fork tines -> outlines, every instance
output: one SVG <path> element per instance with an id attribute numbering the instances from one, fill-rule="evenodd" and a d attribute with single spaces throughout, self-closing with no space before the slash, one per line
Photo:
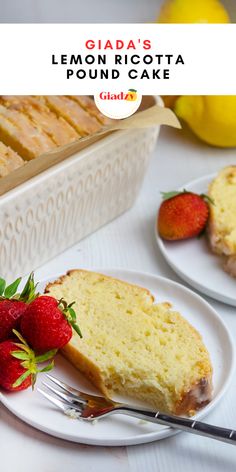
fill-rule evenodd
<path id="1" fill-rule="evenodd" d="M 56 388 L 48 383 L 43 381 L 42 383 L 48 390 L 55 395 L 51 395 L 38 387 L 38 390 L 43 396 L 69 416 L 76 418 L 81 415 L 83 405 L 86 404 L 86 400 L 79 396 L 80 392 L 76 390 L 64 383 L 54 377 L 50 375 L 47 375 L 50 381 L 60 387 L 60 389 Z"/>

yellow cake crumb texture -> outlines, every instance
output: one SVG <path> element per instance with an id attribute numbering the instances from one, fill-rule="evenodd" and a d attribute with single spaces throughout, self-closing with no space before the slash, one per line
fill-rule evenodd
<path id="1" fill-rule="evenodd" d="M 14 170 L 24 165 L 24 162 L 22 158 L 15 152 L 10 148 L 6 146 L 1 142 L 0 143 L 0 177 L 3 177 L 7 175 Z"/>
<path id="2" fill-rule="evenodd" d="M 59 299 L 63 297 L 68 300 L 74 300 L 79 324 L 83 335 L 82 340 L 75 334 L 70 342 L 63 350 L 64 355 L 105 394 L 112 396 L 114 392 L 127 395 L 134 399 L 145 401 L 147 405 L 177 414 L 186 413 L 197 409 L 211 399 L 211 387 L 212 367 L 208 352 L 199 333 L 177 312 L 172 309 L 169 302 L 155 304 L 152 294 L 148 290 L 104 275 L 76 269 L 47 287 L 46 292 Z"/>
<path id="3" fill-rule="evenodd" d="M 212 250 L 219 254 L 223 254 L 227 256 L 236 254 L 236 166 L 228 166 L 220 171 L 215 179 L 210 183 L 208 195 L 214 200 L 214 205 L 210 205 L 210 215 L 208 229 L 209 239 Z"/>

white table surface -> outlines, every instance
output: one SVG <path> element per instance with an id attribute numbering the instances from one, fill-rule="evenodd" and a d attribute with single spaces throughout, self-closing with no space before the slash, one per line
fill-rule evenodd
<path id="1" fill-rule="evenodd" d="M 180 131 L 162 128 L 159 140 L 139 196 L 133 208 L 123 215 L 36 271 L 36 279 L 43 278 L 59 272 L 63 272 L 70 268 L 99 266 L 100 267 L 120 267 L 140 270 L 162 275 L 177 281 L 181 281 L 167 265 L 156 246 L 154 234 L 154 225 L 160 190 L 175 189 L 190 180 L 215 171 L 225 165 L 236 164 L 236 150 L 222 150 L 209 147 L 200 143 L 187 129 Z M 79 445 L 53 438 L 30 427 L 16 418 L 0 405 L 0 469 L 5 472 L 72 472 L 114 472 L 122 470 L 122 472 L 178 472 L 183 471 L 190 472 L 236 472 L 236 447 L 208 439 L 185 433 L 158 442 L 139 446 L 110 448 Z M 218 408 L 209 415 L 208 421 L 223 426 L 236 428 L 236 375 L 234 381 Z M 236 309 L 209 299 L 208 300 L 221 315 L 236 338 Z"/>

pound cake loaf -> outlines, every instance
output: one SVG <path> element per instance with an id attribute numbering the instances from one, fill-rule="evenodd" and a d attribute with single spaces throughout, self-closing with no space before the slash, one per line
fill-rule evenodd
<path id="1" fill-rule="evenodd" d="M 83 108 L 90 115 L 94 117 L 103 125 L 107 125 L 112 123 L 112 120 L 101 113 L 98 109 L 94 102 L 90 97 L 86 96 L 67 96 L 72 100 L 73 100 L 79 104 L 79 106 Z"/>
<path id="2" fill-rule="evenodd" d="M 208 233 L 210 245 L 213 252 L 222 256 L 223 256 L 224 266 L 225 270 L 233 276 L 236 276 L 236 166 L 228 166 L 220 171 L 215 179 L 210 183 L 208 194 L 214 202 L 214 205 L 210 205 L 210 214 L 208 226 Z"/>
<path id="3" fill-rule="evenodd" d="M 12 107 L 7 107 L 1 104 L 0 105 L 0 139 L 5 145 L 9 146 L 25 160 L 30 160 L 38 156 L 43 153 L 53 149 L 57 146 L 53 141 L 41 128 L 41 127 L 35 124 L 29 119 L 27 115 L 18 110 L 17 110 Z"/>
<path id="4" fill-rule="evenodd" d="M 87 111 L 82 108 L 78 102 L 72 99 L 68 96 L 44 96 L 42 98 L 51 111 L 62 117 L 82 136 L 84 136 L 95 133 L 97 131 L 101 128 L 101 124 L 95 117 L 90 115 Z"/>
<path id="5" fill-rule="evenodd" d="M 57 117 L 39 98 L 31 96 L 0 96 L 0 103 L 10 110 L 16 110 L 27 116 L 32 123 L 34 125 L 48 135 L 57 146 L 63 145 L 79 139 L 80 135 L 61 117 Z"/>
<path id="6" fill-rule="evenodd" d="M 32 160 L 43 154 L 62 146 L 66 145 L 83 137 L 94 133 L 111 123 L 111 120 L 100 113 L 91 97 L 87 96 L 57 96 L 5 95 L 0 96 L 0 143 L 6 146 L 13 156 L 14 152 L 18 155 L 19 159 L 26 161 Z M 0 177 L 3 177 L 16 168 L 13 164 L 13 159 L 9 160 L 9 164 L 7 168 L 5 159 L 2 158 L 0 172 Z M 14 159 L 14 164 L 17 160 L 18 159 Z"/>
<path id="7" fill-rule="evenodd" d="M 18 154 L 16 153 L 10 148 L 6 146 L 2 143 L 0 141 L 0 177 L 3 177 L 7 175 L 14 170 L 24 165 L 24 162 Z"/>
<path id="8" fill-rule="evenodd" d="M 178 313 L 172 310 L 169 302 L 155 304 L 152 294 L 146 289 L 97 273 L 81 270 L 72 270 L 55 282 L 47 285 L 46 293 L 58 298 L 74 300 L 79 323 L 83 336 L 81 340 L 76 333 L 62 351 L 65 357 L 99 388 L 102 393 L 111 397 L 115 392 L 144 402 L 149 406 L 176 414 L 191 414 L 209 402 L 212 394 L 212 368 L 209 354 L 199 333 Z"/>

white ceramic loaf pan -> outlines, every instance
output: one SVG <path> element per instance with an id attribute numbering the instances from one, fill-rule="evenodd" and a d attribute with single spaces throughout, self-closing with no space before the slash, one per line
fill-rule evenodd
<path id="1" fill-rule="evenodd" d="M 59 164 L 52 167 L 0 197 L 0 276 L 10 279 L 19 275 L 24 275 L 40 266 L 86 236 L 113 219 L 132 206 L 138 193 L 148 165 L 151 153 L 154 149 L 159 132 L 159 127 L 118 131 L 68 158 Z M 157 97 L 158 103 L 162 101 Z"/>

